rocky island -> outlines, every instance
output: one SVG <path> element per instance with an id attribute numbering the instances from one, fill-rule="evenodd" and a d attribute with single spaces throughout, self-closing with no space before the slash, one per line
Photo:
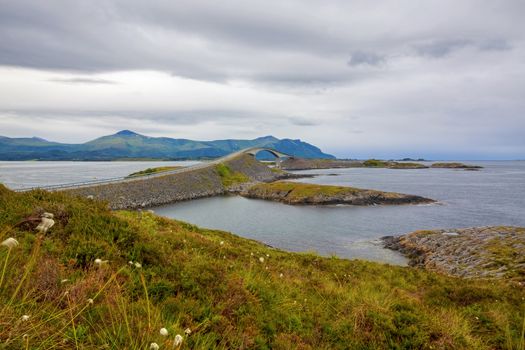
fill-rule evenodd
<path id="1" fill-rule="evenodd" d="M 433 163 L 430 168 L 444 168 L 455 169 L 474 170 L 478 170 L 484 168 L 481 166 L 473 165 L 469 165 L 461 163 L 455 162 L 441 162 L 437 163 Z"/>
<path id="2" fill-rule="evenodd" d="M 276 201 L 291 204 L 325 205 L 334 204 L 363 205 L 400 204 L 415 204 L 432 203 L 434 200 L 414 195 L 410 195 L 397 193 L 355 188 L 350 187 L 321 185 L 282 181 L 256 184 L 239 193 L 245 197 Z"/>

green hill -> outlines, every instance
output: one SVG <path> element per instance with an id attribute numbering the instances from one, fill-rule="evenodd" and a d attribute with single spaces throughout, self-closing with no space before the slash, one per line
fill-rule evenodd
<path id="1" fill-rule="evenodd" d="M 30 159 L 49 160 L 111 160 L 129 158 L 183 159 L 217 158 L 248 147 L 270 147 L 282 152 L 302 158 L 335 158 L 332 156 L 324 153 L 318 148 L 300 140 L 280 139 L 270 136 L 249 140 L 232 140 L 196 141 L 185 139 L 176 139 L 164 137 L 150 137 L 127 130 L 123 130 L 115 134 L 101 137 L 83 144 L 64 144 L 52 142 L 37 138 L 14 138 L 0 137 L 0 160 L 26 160 Z"/>
<path id="2" fill-rule="evenodd" d="M 412 268 L 392 266 L 369 262 L 320 257 L 312 253 L 288 253 L 221 231 L 202 229 L 190 224 L 159 217 L 147 212 L 109 211 L 104 203 L 64 194 L 39 191 L 15 193 L 0 185 L 0 242 L 12 237 L 21 244 L 0 244 L 0 348 L 5 349 L 103 349 L 149 349 L 153 341 L 163 349 L 523 349 L 524 289 L 507 281 L 462 280 Z M 53 213 L 56 224 L 43 234 L 35 230 L 43 212 Z M 181 345 L 173 346 L 177 333 L 183 337 Z M 160 335 L 161 328 L 166 328 L 167 336 Z"/>

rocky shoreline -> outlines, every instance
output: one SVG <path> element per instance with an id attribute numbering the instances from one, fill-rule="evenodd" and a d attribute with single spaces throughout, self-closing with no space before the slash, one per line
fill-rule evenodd
<path id="1" fill-rule="evenodd" d="M 401 161 L 388 161 L 372 159 L 362 161 L 358 160 L 321 159 L 313 159 L 292 158 L 284 160 L 280 164 L 280 169 L 296 171 L 303 170 L 346 168 L 376 168 L 399 169 L 417 169 L 440 168 L 454 169 L 473 170 L 478 170 L 484 168 L 476 165 L 470 165 L 454 162 L 440 162 L 427 165 L 421 163 Z"/>
<path id="2" fill-rule="evenodd" d="M 525 227 L 496 226 L 494 227 L 478 227 L 461 229 L 439 230 L 427 230 L 417 231 L 401 236 L 391 236 L 383 237 L 384 246 L 402 253 L 409 258 L 411 266 L 416 266 L 454 276 L 465 278 L 503 278 L 525 282 Z"/>
<path id="3" fill-rule="evenodd" d="M 405 194 L 347 187 L 309 184 L 294 182 L 279 181 L 277 182 L 256 184 L 247 188 L 240 192 L 240 195 L 248 198 L 261 199 L 281 202 L 286 204 L 297 205 L 331 205 L 340 204 L 365 206 L 370 205 L 385 205 L 418 204 L 433 203 L 434 200 L 414 195 Z"/>

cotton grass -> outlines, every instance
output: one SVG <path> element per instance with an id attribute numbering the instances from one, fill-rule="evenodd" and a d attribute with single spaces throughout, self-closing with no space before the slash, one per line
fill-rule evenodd
<path id="1" fill-rule="evenodd" d="M 175 337 L 174 342 L 174 347 L 177 347 L 181 345 L 183 341 L 183 337 L 179 334 L 178 333 Z"/>
<path id="2" fill-rule="evenodd" d="M 9 237 L 1 243 L 1 245 L 7 247 L 8 249 L 12 249 L 17 246 L 19 245 L 19 243 L 15 238 L 11 237 Z"/>
<path id="3" fill-rule="evenodd" d="M 53 221 L 54 215 L 51 213 L 44 212 L 42 215 L 40 224 L 35 229 L 41 233 L 46 233 L 55 223 L 54 219 Z"/>

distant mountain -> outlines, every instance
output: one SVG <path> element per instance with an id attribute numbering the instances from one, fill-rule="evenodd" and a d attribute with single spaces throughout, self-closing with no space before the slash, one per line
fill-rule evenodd
<path id="1" fill-rule="evenodd" d="M 318 148 L 301 140 L 283 139 L 278 139 L 272 136 L 267 136 L 249 140 L 237 140 L 233 139 L 210 141 L 196 141 L 185 139 L 176 139 L 164 137 L 150 137 L 127 130 L 123 130 L 112 135 L 104 136 L 82 144 L 67 144 L 48 141 L 38 137 L 26 138 L 12 138 L 0 136 L 0 160 L 110 160 L 132 158 L 179 159 L 194 159 L 217 158 L 248 147 L 269 147 L 290 155 L 305 158 L 335 158 L 334 156 L 324 153 Z"/>

